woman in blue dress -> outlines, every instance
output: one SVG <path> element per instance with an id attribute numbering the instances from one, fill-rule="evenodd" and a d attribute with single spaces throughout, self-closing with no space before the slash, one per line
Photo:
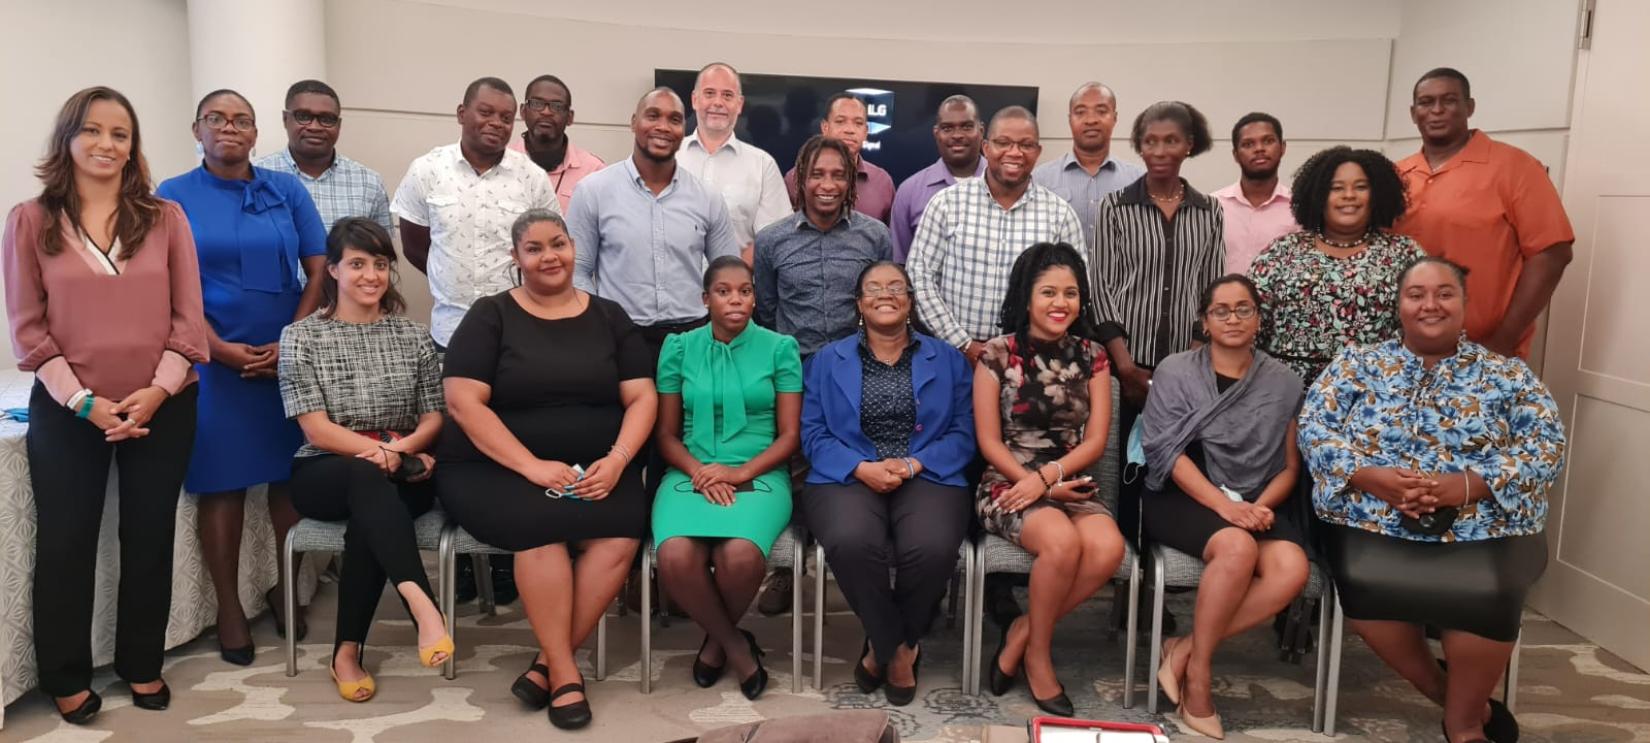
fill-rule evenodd
<path id="1" fill-rule="evenodd" d="M 278 545 L 298 518 L 285 488 L 293 456 L 304 439 L 297 425 L 285 417 L 276 378 L 280 332 L 286 325 L 313 312 L 318 307 L 327 233 L 310 196 L 294 176 L 253 167 L 248 159 L 258 137 L 252 104 L 232 89 L 209 92 L 198 105 L 193 130 L 205 156 L 200 167 L 161 183 L 156 194 L 181 204 L 195 237 L 210 337 L 210 363 L 197 365 L 200 392 L 196 438 L 184 489 L 198 496 L 199 536 L 217 597 L 220 653 L 227 662 L 249 666 L 255 654 L 248 622 L 240 603 L 237 579 L 245 493 L 249 486 L 269 482 L 269 509 Z M 284 633 L 287 624 L 276 611 L 277 629 Z M 300 619 L 292 628 L 302 637 L 305 629 Z"/>

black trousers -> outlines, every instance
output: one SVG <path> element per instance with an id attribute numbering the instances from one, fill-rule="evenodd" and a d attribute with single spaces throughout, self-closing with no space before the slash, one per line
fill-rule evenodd
<path id="1" fill-rule="evenodd" d="M 128 682 L 147 683 L 160 678 L 171 599 L 176 509 L 194 440 L 198 388 L 192 384 L 164 402 L 149 423 L 149 435 L 110 444 L 96 426 L 73 415 L 37 382 L 31 394 L 26 441 L 37 523 L 33 601 L 34 640 L 41 690 L 55 697 L 71 696 L 90 687 L 92 668 L 91 634 L 98 543 L 111 457 L 118 464 L 120 569 L 117 604 L 115 672 Z"/>
<path id="2" fill-rule="evenodd" d="M 302 516 L 327 521 L 347 521 L 343 564 L 341 569 L 335 643 L 352 642 L 364 644 L 387 577 L 394 586 L 410 580 L 434 600 L 416 543 L 413 520 L 431 509 L 436 494 L 432 482 L 398 483 L 390 481 L 377 466 L 364 460 L 335 454 L 295 458 L 290 484 L 294 507 Z"/>
<path id="3" fill-rule="evenodd" d="M 879 666 L 889 663 L 901 643 L 913 648 L 927 634 L 956 566 L 959 546 L 966 534 L 974 507 L 967 488 L 942 485 L 918 478 L 887 494 L 877 494 L 861 483 L 845 485 L 808 485 L 799 495 L 809 529 L 822 546 L 844 596 L 864 626 Z"/>

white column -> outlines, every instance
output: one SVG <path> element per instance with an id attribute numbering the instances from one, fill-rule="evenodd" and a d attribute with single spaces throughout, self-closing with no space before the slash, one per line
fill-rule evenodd
<path id="1" fill-rule="evenodd" d="M 187 0 L 193 101 L 213 90 L 227 88 L 237 90 L 252 103 L 258 118 L 260 138 L 254 155 L 268 154 L 286 146 L 280 120 L 286 89 L 295 81 L 310 78 L 326 80 L 325 0 Z"/>

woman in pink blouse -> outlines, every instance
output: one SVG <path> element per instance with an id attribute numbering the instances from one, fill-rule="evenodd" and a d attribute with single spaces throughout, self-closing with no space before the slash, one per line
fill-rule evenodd
<path id="1" fill-rule="evenodd" d="M 171 694 L 160 674 L 170 607 L 176 506 L 192 448 L 196 415 L 195 363 L 206 361 L 207 336 L 193 239 L 182 209 L 153 195 L 134 110 L 122 93 L 95 86 L 72 95 L 58 114 L 47 154 L 37 167 L 42 194 L 10 210 L 3 239 L 4 280 L 13 347 L 21 370 L 35 373 L 27 445 L 37 522 L 33 621 L 40 685 L 69 723 L 86 724 L 101 707 L 101 698 L 90 689 L 92 662 L 90 642 L 98 536 L 111 458 L 119 463 L 120 574 L 114 669 L 129 685 L 134 707 L 165 710 Z"/>

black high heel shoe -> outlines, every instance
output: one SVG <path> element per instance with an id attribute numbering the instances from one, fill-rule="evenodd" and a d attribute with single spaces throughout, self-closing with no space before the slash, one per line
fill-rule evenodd
<path id="1" fill-rule="evenodd" d="M 96 717 L 101 708 L 102 698 L 94 691 L 88 690 L 88 697 L 75 709 L 65 712 L 56 706 L 56 697 L 48 696 L 64 721 L 74 725 L 87 725 Z"/>
<path id="2" fill-rule="evenodd" d="M 1002 629 L 998 648 L 994 655 L 989 671 L 988 688 L 994 696 L 1002 696 L 1012 689 L 1018 676 L 1018 672 L 1010 674 L 1001 670 L 1000 660 L 1006 645 L 1006 638 L 1012 623 Z"/>
<path id="3" fill-rule="evenodd" d="M 163 711 L 168 708 L 171 698 L 170 688 L 163 681 L 160 689 L 156 692 L 148 693 L 139 692 L 133 687 L 129 686 L 132 702 L 135 707 L 146 710 L 155 711 Z"/>
<path id="4" fill-rule="evenodd" d="M 692 677 L 695 684 L 701 688 L 709 688 L 715 685 L 724 673 L 725 666 L 711 666 L 701 660 L 704 649 L 708 646 L 709 639 L 707 635 L 701 645 L 692 665 Z"/>
<path id="5" fill-rule="evenodd" d="M 546 679 L 548 685 L 549 671 L 546 665 L 537 662 L 535 658 L 528 670 L 522 674 L 516 679 L 511 688 L 512 694 L 531 710 L 537 710 L 544 709 L 549 703 L 552 698 L 548 689 L 540 686 L 527 675 L 536 672 Z"/>
<path id="6" fill-rule="evenodd" d="M 769 681 L 769 676 L 762 664 L 762 659 L 765 653 L 758 645 L 754 637 L 750 632 L 741 630 L 748 642 L 751 654 L 757 666 L 757 671 L 740 682 L 741 691 L 746 698 L 753 701 L 763 694 Z"/>
<path id="7" fill-rule="evenodd" d="M 1053 697 L 1042 699 L 1036 698 L 1033 694 L 1033 699 L 1038 708 L 1051 715 L 1062 717 L 1072 717 L 1075 712 L 1074 706 L 1067 695 L 1062 684 L 1060 692 Z"/>
<path id="8" fill-rule="evenodd" d="M 227 648 L 220 645 L 220 657 L 226 662 L 240 666 L 249 666 L 255 661 L 256 649 L 255 644 L 249 643 L 243 647 L 233 648 Z"/>
<path id="9" fill-rule="evenodd" d="M 585 693 L 585 699 L 563 706 L 548 706 L 548 718 L 555 727 L 565 730 L 574 730 L 588 726 L 593 718 L 586 691 L 581 677 L 581 682 L 564 685 L 549 693 L 547 703 L 571 693 Z"/>
<path id="10" fill-rule="evenodd" d="M 287 622 L 284 613 L 284 597 L 278 595 L 277 588 L 273 587 L 264 595 L 270 608 L 278 637 L 285 639 L 287 630 Z M 307 623 L 304 618 L 301 606 L 297 606 L 294 613 L 298 616 L 296 641 L 301 642 L 307 638 Z"/>
<path id="11" fill-rule="evenodd" d="M 883 685 L 884 679 L 865 668 L 863 660 L 871 651 L 868 638 L 866 638 L 862 647 L 862 652 L 854 668 L 854 676 L 857 687 L 863 694 L 870 694 Z"/>
<path id="12" fill-rule="evenodd" d="M 1489 699 L 1488 703 L 1490 707 L 1490 716 L 1483 726 L 1487 738 L 1494 743 L 1518 743 L 1520 736 L 1520 727 L 1512 712 L 1508 709 L 1504 703 L 1495 699 Z"/>
<path id="13" fill-rule="evenodd" d="M 913 685 L 903 687 L 889 683 L 884 687 L 885 697 L 889 703 L 895 706 L 905 706 L 911 703 L 914 699 L 919 681 L 918 676 L 922 654 L 919 646 L 914 650 L 917 654 L 912 664 Z"/>

